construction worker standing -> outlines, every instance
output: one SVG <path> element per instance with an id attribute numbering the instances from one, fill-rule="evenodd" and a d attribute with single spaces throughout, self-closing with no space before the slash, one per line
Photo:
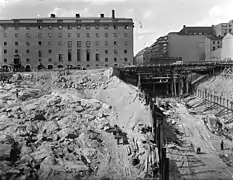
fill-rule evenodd
<path id="1" fill-rule="evenodd" d="M 220 144 L 221 148 L 221 150 L 224 150 L 224 144 L 223 139 Z"/>

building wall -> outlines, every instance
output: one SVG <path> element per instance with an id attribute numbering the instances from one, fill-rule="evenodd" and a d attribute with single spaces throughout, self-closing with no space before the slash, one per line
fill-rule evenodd
<path id="1" fill-rule="evenodd" d="M 222 41 L 221 39 L 217 39 L 214 37 L 206 37 L 205 40 L 205 60 L 210 60 L 214 59 L 218 58 L 216 59 L 221 59 L 221 55 Z"/>
<path id="2" fill-rule="evenodd" d="M 95 28 L 94 20 L 90 19 L 86 22 L 81 24 L 81 29 L 77 29 L 76 24 L 70 21 L 73 27 L 70 29 L 64 25 L 62 29 L 58 28 L 56 20 L 51 20 L 50 17 L 47 21 L 54 26 L 51 30 L 48 26 L 44 26 L 39 30 L 37 25 L 32 25 L 29 30 L 26 30 L 26 26 L 21 25 L 17 30 L 14 28 L 14 24 L 8 23 L 7 29 L 4 28 L 5 24 L 0 21 L 1 26 L 0 31 L 0 47 L 3 47 L 3 53 L 5 49 L 8 53 L 1 54 L 0 63 L 1 65 L 12 64 L 16 48 L 17 49 L 21 58 L 22 65 L 25 66 L 29 64 L 31 67 L 36 68 L 40 61 L 46 68 L 49 65 L 53 65 L 53 67 L 71 65 L 77 67 L 93 68 L 106 67 L 117 65 L 129 64 L 133 64 L 133 24 L 132 19 L 115 19 L 119 22 L 114 22 L 118 29 L 113 29 L 113 20 L 110 18 L 103 18 L 99 24 L 99 29 Z M 68 61 L 68 49 L 72 49 L 72 57 L 71 61 Z M 80 62 L 77 58 L 77 49 L 80 49 L 81 55 Z M 86 56 L 88 48 L 90 51 L 90 61 L 87 61 Z M 37 21 L 29 20 L 19 20 L 21 21 L 30 22 L 36 24 Z M 63 54 L 63 61 L 59 61 L 59 54 Z M 90 41 L 91 45 L 90 48 L 86 46 L 86 41 Z M 39 58 L 38 54 L 39 49 L 43 54 Z M 81 41 L 81 47 L 77 46 L 77 41 Z M 99 54 L 99 61 L 96 61 L 96 54 Z M 90 24 L 90 29 L 86 29 L 86 24 Z M 104 28 L 105 23 L 109 25 L 108 29 Z M 68 48 L 68 43 L 72 42 L 72 46 Z M 28 32 L 31 37 L 26 37 Z M 125 29 L 125 25 L 128 25 L 128 29 Z M 41 40 L 42 45 L 37 44 Z M 89 33 L 90 37 L 87 37 L 87 33 Z M 109 36 L 105 36 L 106 32 Z M 19 34 L 16 38 L 15 34 Z M 4 42 L 8 44 L 4 46 Z M 18 45 L 14 44 L 18 41 Z M 28 46 L 26 42 L 30 43 Z M 116 40 L 116 46 L 114 43 Z M 51 50 L 51 53 L 48 51 Z"/>
<path id="3" fill-rule="evenodd" d="M 224 36 L 228 33 L 231 32 L 233 32 L 233 21 L 229 21 L 229 23 L 221 23 L 215 26 L 216 37 L 217 36 Z"/>
<path id="4" fill-rule="evenodd" d="M 228 59 L 232 59 L 233 61 L 233 36 L 232 34 L 228 34 L 223 38 L 222 43 L 222 59 L 224 60 Z"/>
<path id="5" fill-rule="evenodd" d="M 135 57 L 135 63 L 136 65 L 143 64 L 143 53 L 138 55 Z"/>
<path id="6" fill-rule="evenodd" d="M 169 57 L 173 58 L 178 57 L 182 57 L 182 60 L 185 61 L 196 61 L 205 60 L 205 37 L 207 36 L 201 35 L 180 35 L 173 33 L 169 34 L 168 35 L 168 47 Z"/>
<path id="7" fill-rule="evenodd" d="M 207 53 L 206 54 L 206 59 L 207 61 L 218 60 L 222 60 L 222 48 L 219 48 L 214 51 L 210 51 Z"/>

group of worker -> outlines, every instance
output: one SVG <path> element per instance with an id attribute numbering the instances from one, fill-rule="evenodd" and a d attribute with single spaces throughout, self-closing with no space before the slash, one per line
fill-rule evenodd
<path id="1" fill-rule="evenodd" d="M 221 150 L 224 150 L 224 142 L 225 141 L 221 140 L 220 147 Z M 200 154 L 201 152 L 201 148 L 199 146 L 196 151 L 197 154 Z"/>

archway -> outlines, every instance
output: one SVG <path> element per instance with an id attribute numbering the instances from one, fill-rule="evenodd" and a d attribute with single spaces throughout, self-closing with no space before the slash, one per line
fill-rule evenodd
<path id="1" fill-rule="evenodd" d="M 30 72 L 31 70 L 31 69 L 30 65 L 26 65 L 25 70 L 26 72 Z"/>
<path id="2" fill-rule="evenodd" d="M 48 69 L 53 69 L 53 65 L 48 65 Z"/>
<path id="3" fill-rule="evenodd" d="M 58 65 L 58 68 L 63 68 L 63 65 Z"/>

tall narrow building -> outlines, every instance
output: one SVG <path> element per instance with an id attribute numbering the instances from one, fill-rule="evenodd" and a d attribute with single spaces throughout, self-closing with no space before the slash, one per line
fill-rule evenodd
<path id="1" fill-rule="evenodd" d="M 81 17 L 77 13 L 75 17 L 56 17 L 54 13 L 48 18 L 37 18 L 23 19 L 23 18 L 7 20 L 0 20 L 0 64 L 3 66 L 9 66 L 20 63 L 28 69 L 36 69 L 42 67 L 49 68 L 47 69 L 70 67 L 82 67 L 90 69 L 134 64 L 133 63 L 133 20 L 130 18 L 115 18 L 115 12 L 113 9 L 112 13 L 112 17 L 104 17 L 104 13 L 97 17 L 93 18 Z"/>

